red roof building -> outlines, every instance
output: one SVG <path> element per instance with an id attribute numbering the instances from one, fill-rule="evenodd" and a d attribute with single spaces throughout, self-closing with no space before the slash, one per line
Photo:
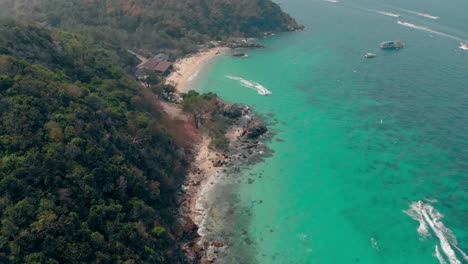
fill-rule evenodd
<path id="1" fill-rule="evenodd" d="M 161 60 L 153 58 L 152 58 L 142 62 L 139 66 L 138 64 L 137 68 L 143 68 L 151 70 L 165 74 L 168 74 L 171 70 L 173 66 L 173 62 Z"/>

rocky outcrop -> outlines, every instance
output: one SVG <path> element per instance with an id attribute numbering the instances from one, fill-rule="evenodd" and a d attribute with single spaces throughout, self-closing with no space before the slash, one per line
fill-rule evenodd
<path id="1" fill-rule="evenodd" d="M 196 225 L 192 220 L 190 217 L 184 217 L 181 222 L 184 225 L 182 226 L 183 232 L 183 236 L 188 239 L 193 239 L 197 237 L 198 236 L 197 231 L 198 231 L 198 227 Z"/>
<path id="2" fill-rule="evenodd" d="M 264 46 L 259 44 L 253 43 L 232 43 L 227 46 L 232 49 L 239 48 L 264 48 Z"/>
<path id="3" fill-rule="evenodd" d="M 246 127 L 243 134 L 247 137 L 253 139 L 253 138 L 257 138 L 266 133 L 268 130 L 266 126 L 259 122 L 255 122 L 251 121 L 253 122 L 249 122 Z"/>
<path id="4" fill-rule="evenodd" d="M 251 42 L 250 40 L 245 39 L 241 39 L 234 42 L 227 44 L 227 48 L 228 47 L 232 49 L 241 48 L 264 48 L 264 46 L 256 43 Z"/>
<path id="5" fill-rule="evenodd" d="M 224 160 L 222 159 L 215 159 L 217 160 L 213 160 L 212 163 L 214 167 L 220 167 L 224 165 Z"/>
<path id="6" fill-rule="evenodd" d="M 241 168 L 246 165 L 250 165 L 260 161 L 270 154 L 268 147 L 262 143 L 259 137 L 265 134 L 268 130 L 266 126 L 259 121 L 259 117 L 247 106 L 238 104 L 227 104 L 222 102 L 218 97 L 210 98 L 210 105 L 203 110 L 209 113 L 210 117 L 217 116 L 221 122 L 225 122 L 230 128 L 228 139 L 230 140 L 228 147 L 214 156 L 206 156 L 205 161 L 209 163 L 210 168 L 217 168 L 218 171 L 225 175 L 238 173 Z M 203 219 L 209 216 L 207 209 L 209 205 L 194 206 L 194 202 L 197 203 L 198 192 L 208 186 L 216 184 L 216 178 L 206 178 L 210 176 L 198 167 L 192 167 L 190 171 L 191 177 L 187 178 L 186 182 L 181 191 L 183 196 L 181 201 L 180 232 L 183 239 L 183 244 L 182 248 L 186 251 L 188 259 L 193 263 L 225 263 L 221 260 L 231 248 L 232 241 L 230 241 L 229 234 L 224 234 L 217 236 L 211 236 L 213 231 L 210 228 L 210 224 L 204 223 Z M 255 184 L 256 180 L 252 177 L 244 180 L 249 184 Z M 220 119 L 218 115 L 223 115 Z"/>
<path id="7" fill-rule="evenodd" d="M 219 241 L 215 241 L 211 243 L 211 246 L 218 247 L 223 247 L 224 245 L 224 243 Z"/>
<path id="8" fill-rule="evenodd" d="M 242 114 L 242 109 L 239 105 L 235 104 L 226 104 L 223 108 L 223 115 L 228 117 L 231 118 L 239 118 Z"/>

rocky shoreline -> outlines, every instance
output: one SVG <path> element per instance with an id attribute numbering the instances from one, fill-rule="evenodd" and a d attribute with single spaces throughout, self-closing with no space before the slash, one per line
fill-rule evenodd
<path id="1" fill-rule="evenodd" d="M 227 239 L 212 229 L 206 222 L 217 221 L 210 214 L 210 195 L 221 181 L 229 180 L 234 173 L 240 171 L 242 167 L 261 161 L 265 157 L 270 155 L 270 151 L 266 145 L 261 142 L 268 136 L 268 129 L 252 111 L 248 106 L 242 106 L 234 104 L 227 104 L 223 106 L 223 114 L 234 120 L 232 125 L 226 134 L 229 140 L 229 147 L 223 151 L 219 151 L 208 149 L 209 138 L 205 137 L 197 147 L 197 153 L 194 158 L 188 175 L 180 191 L 178 199 L 180 204 L 179 215 L 179 220 L 183 231 L 181 243 L 181 247 L 186 253 L 188 260 L 192 263 L 216 263 L 220 256 L 226 253 L 230 246 Z M 252 183 L 253 179 L 248 179 L 248 184 Z"/>

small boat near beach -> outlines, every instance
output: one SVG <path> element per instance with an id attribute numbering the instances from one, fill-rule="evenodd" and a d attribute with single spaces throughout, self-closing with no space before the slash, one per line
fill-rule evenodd
<path id="1" fill-rule="evenodd" d="M 468 50 L 468 42 L 462 42 L 461 41 L 460 46 L 459 48 L 464 50 Z"/>
<path id="2" fill-rule="evenodd" d="M 250 56 L 249 55 L 244 53 L 235 53 L 231 56 L 238 57 L 246 58 Z"/>
<path id="3" fill-rule="evenodd" d="M 386 41 L 381 43 L 380 46 L 381 49 L 400 49 L 404 47 L 404 45 L 401 41 L 397 40 L 395 41 Z"/>
<path id="4" fill-rule="evenodd" d="M 373 58 L 377 56 L 377 54 L 373 53 L 369 53 L 371 52 L 367 53 L 363 56 L 366 58 Z"/>
<path id="5" fill-rule="evenodd" d="M 423 209 L 424 205 L 424 202 L 420 200 L 419 199 L 418 204 L 420 209 Z"/>

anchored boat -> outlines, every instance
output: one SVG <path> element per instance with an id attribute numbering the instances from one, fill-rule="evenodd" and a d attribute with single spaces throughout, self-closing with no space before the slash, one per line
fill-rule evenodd
<path id="1" fill-rule="evenodd" d="M 381 43 L 380 46 L 381 49 L 400 49 L 404 47 L 404 45 L 401 41 L 395 40 L 397 41 L 386 41 Z"/>
<path id="2" fill-rule="evenodd" d="M 373 58 L 377 56 L 377 54 L 373 53 L 367 53 L 363 56 L 366 58 Z"/>

